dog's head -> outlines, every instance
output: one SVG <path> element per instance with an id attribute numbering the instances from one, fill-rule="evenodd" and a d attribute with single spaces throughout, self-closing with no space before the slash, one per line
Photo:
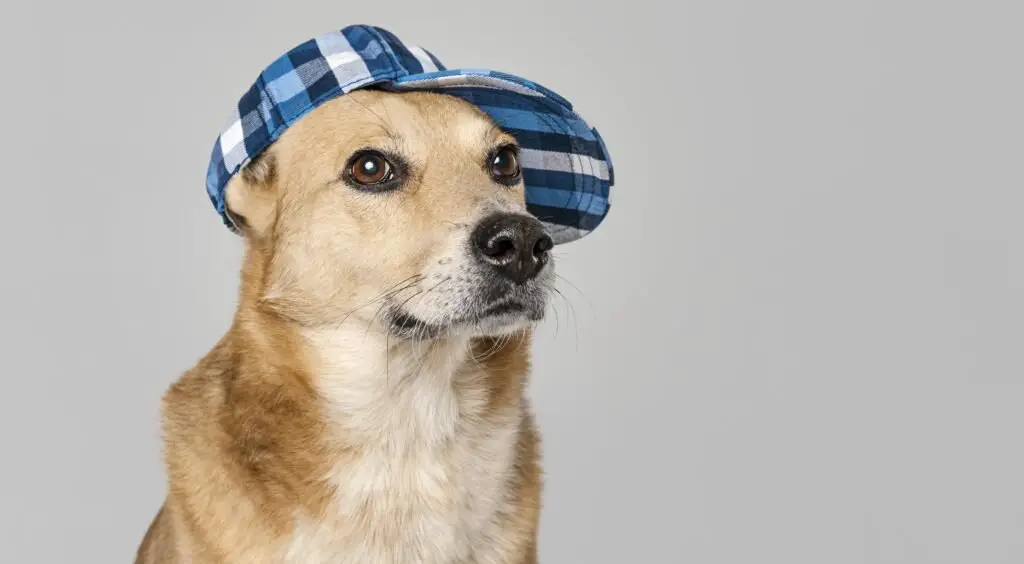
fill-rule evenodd
<path id="1" fill-rule="evenodd" d="M 393 93 L 362 89 L 323 104 L 294 124 L 272 146 L 231 181 L 225 193 L 229 212 L 250 243 L 250 260 L 258 261 L 260 302 L 279 313 L 310 326 L 361 320 L 368 328 L 375 325 L 403 338 L 429 338 L 446 335 L 494 336 L 521 329 L 542 317 L 553 285 L 552 242 L 539 221 L 527 213 L 516 141 L 476 107 L 456 97 L 430 93 Z"/>

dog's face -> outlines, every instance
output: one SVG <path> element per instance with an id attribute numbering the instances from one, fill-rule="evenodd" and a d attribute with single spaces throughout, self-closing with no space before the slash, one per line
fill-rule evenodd
<path id="1" fill-rule="evenodd" d="M 526 212 L 516 140 L 496 126 L 483 112 L 459 98 L 431 93 L 390 93 L 364 89 L 323 104 L 289 128 L 273 146 L 232 180 L 227 189 L 227 205 L 262 262 L 262 300 L 266 305 L 302 323 L 314 325 L 359 321 L 404 338 L 430 338 L 448 335 L 499 335 L 520 329 L 542 318 L 553 285 L 552 242 L 539 221 Z"/>

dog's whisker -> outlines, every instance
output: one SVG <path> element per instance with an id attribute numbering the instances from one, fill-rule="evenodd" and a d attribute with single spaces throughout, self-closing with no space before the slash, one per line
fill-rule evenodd
<path id="1" fill-rule="evenodd" d="M 557 340 L 560 331 L 561 321 L 556 305 L 553 301 L 551 305 L 551 310 L 555 317 L 555 332 L 553 338 L 555 340 Z"/>
<path id="2" fill-rule="evenodd" d="M 489 360 L 500 349 L 501 345 L 501 339 L 504 337 L 498 337 L 493 339 L 490 346 L 483 354 L 481 360 L 485 362 Z"/>
<path id="3" fill-rule="evenodd" d="M 486 368 L 481 364 L 480 360 L 475 353 L 473 349 L 473 340 L 468 340 L 465 346 L 467 347 L 468 357 L 476 366 L 476 367 L 482 370 Z"/>
<path id="4" fill-rule="evenodd" d="M 390 119 L 390 115 L 388 113 L 386 104 L 382 104 L 383 109 L 388 116 L 387 120 L 367 105 L 358 99 L 358 97 L 352 97 L 351 99 L 357 104 L 366 110 L 377 118 L 387 134 L 393 137 L 395 137 L 393 123 Z"/>
<path id="5" fill-rule="evenodd" d="M 425 276 L 418 274 L 409 277 L 393 286 L 381 294 L 365 303 L 349 311 L 341 317 L 341 319 L 335 324 L 335 328 L 340 327 L 352 314 L 381 300 L 386 300 L 417 284 Z M 401 287 L 396 289 L 399 285 Z"/>
<path id="6" fill-rule="evenodd" d="M 517 331 L 518 335 L 518 341 L 515 349 L 513 352 L 519 353 L 526 344 L 526 340 L 527 330 L 526 328 L 522 328 Z"/>
<path id="7" fill-rule="evenodd" d="M 418 297 L 422 298 L 446 282 L 450 281 L 452 278 L 445 278 L 433 286 L 426 290 L 421 290 L 408 297 L 395 308 L 396 311 L 402 311 L 410 301 Z M 366 331 L 368 333 L 378 315 L 387 307 L 388 303 L 384 302 L 378 309 L 367 324 Z M 425 329 L 417 327 L 413 333 L 414 338 L 422 339 L 425 335 L 422 334 Z"/>
<path id="8" fill-rule="evenodd" d="M 552 288 L 552 292 L 559 297 L 566 306 L 575 334 L 574 342 L 578 353 L 579 341 L 579 328 L 578 317 L 574 306 L 570 300 L 565 295 L 565 294 L 556 288 Z M 552 306 L 554 308 L 555 303 L 553 301 Z M 556 329 L 556 335 L 557 333 L 557 327 Z"/>
<path id="9" fill-rule="evenodd" d="M 365 334 L 368 334 L 372 326 L 378 315 L 380 315 L 389 304 L 389 301 L 384 301 L 381 305 L 376 311 L 367 324 Z M 423 293 L 424 291 L 420 290 L 405 300 L 402 305 L 403 305 L 413 298 Z"/>
<path id="10" fill-rule="evenodd" d="M 586 295 L 580 288 L 567 278 L 561 274 L 555 273 L 555 277 L 560 280 L 564 282 L 570 286 L 585 299 L 587 299 Z"/>

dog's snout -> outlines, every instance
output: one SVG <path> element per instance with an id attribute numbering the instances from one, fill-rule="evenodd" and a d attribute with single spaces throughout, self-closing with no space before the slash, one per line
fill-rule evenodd
<path id="1" fill-rule="evenodd" d="M 553 246 L 553 241 L 539 221 L 531 216 L 516 214 L 497 214 L 489 217 L 480 222 L 474 231 L 472 237 L 474 250 L 481 261 L 492 266 L 502 276 L 516 283 L 523 283 L 537 276 L 549 260 L 549 253 Z"/>

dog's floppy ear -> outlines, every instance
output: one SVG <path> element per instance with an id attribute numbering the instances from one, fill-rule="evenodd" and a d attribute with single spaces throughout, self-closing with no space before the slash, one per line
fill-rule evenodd
<path id="1" fill-rule="evenodd" d="M 275 217 L 277 201 L 276 188 L 276 164 L 273 154 L 268 151 L 248 163 L 226 186 L 226 212 L 234 224 L 246 235 L 261 236 L 267 233 L 271 226 Z"/>

